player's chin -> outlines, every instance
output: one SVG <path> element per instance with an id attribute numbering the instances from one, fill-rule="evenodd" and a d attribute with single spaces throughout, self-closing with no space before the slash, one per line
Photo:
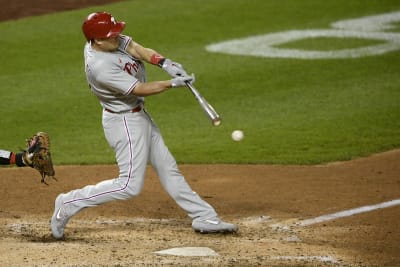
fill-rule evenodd
<path id="1" fill-rule="evenodd" d="M 106 49 L 110 52 L 113 52 L 118 50 L 118 44 L 116 44 L 116 45 L 108 47 L 108 49 Z"/>

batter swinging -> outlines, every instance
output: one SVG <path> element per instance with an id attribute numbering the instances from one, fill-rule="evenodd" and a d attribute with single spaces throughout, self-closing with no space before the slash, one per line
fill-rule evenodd
<path id="1" fill-rule="evenodd" d="M 143 185 L 147 163 L 150 162 L 156 171 L 163 187 L 181 208 L 185 210 L 192 219 L 192 228 L 197 232 L 205 233 L 220 232 L 237 232 L 237 226 L 223 221 L 219 218 L 214 208 L 193 192 L 178 169 L 176 162 L 165 144 L 158 128 L 144 108 L 144 97 L 163 92 L 171 88 L 186 86 L 185 82 L 194 82 L 194 75 L 189 76 L 180 64 L 165 58 L 152 49 L 144 47 L 135 42 L 129 37 L 121 34 L 125 26 L 125 22 L 117 22 L 112 15 L 106 12 L 97 12 L 89 15 L 84 22 L 82 28 L 87 41 L 84 50 L 85 70 L 90 89 L 97 97 L 103 109 L 102 122 L 105 136 L 110 146 L 114 149 L 119 170 L 119 177 L 101 182 L 95 185 L 91 185 L 59 195 L 55 201 L 55 208 L 51 221 L 51 228 L 53 236 L 58 239 L 63 237 L 66 224 L 70 218 L 84 208 L 95 206 L 114 200 L 123 200 L 139 195 Z M 143 61 L 163 68 L 173 78 L 170 80 L 147 82 Z"/>

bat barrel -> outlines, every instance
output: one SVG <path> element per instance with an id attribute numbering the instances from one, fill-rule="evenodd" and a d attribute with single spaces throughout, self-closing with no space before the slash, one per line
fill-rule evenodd
<path id="1" fill-rule="evenodd" d="M 219 126 L 221 123 L 221 119 L 219 115 L 210 104 L 205 101 L 203 106 L 203 110 L 204 110 L 214 126 Z"/>
<path id="2" fill-rule="evenodd" d="M 186 84 L 198 101 L 201 107 L 209 118 L 214 126 L 219 126 L 221 123 L 221 119 L 219 115 L 214 109 L 200 94 L 197 90 L 191 83 L 187 82 Z"/>

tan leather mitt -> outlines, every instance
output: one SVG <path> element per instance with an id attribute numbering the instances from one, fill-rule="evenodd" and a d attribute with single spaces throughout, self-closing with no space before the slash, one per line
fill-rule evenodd
<path id="1" fill-rule="evenodd" d="M 47 184 L 45 180 L 46 176 L 53 177 L 51 178 L 55 179 L 55 173 L 52 161 L 50 149 L 50 142 L 48 134 L 44 132 L 38 132 L 30 138 L 26 140 L 27 144 L 27 151 L 25 151 L 23 157 L 25 164 L 29 165 L 29 166 L 38 170 L 42 178 L 40 182 Z"/>

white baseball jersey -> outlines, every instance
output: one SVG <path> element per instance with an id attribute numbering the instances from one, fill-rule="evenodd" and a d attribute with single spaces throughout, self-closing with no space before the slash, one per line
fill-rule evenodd
<path id="1" fill-rule="evenodd" d="M 131 40 L 129 36 L 120 35 L 120 43 L 118 51 L 112 52 L 104 52 L 93 50 L 89 42 L 84 48 L 85 68 L 86 75 L 90 87 L 92 91 L 98 98 L 103 108 L 113 111 L 117 113 L 129 111 L 144 101 L 143 97 L 138 97 L 131 93 L 138 82 L 146 82 L 145 68 L 143 63 L 126 53 L 126 48 Z"/>

